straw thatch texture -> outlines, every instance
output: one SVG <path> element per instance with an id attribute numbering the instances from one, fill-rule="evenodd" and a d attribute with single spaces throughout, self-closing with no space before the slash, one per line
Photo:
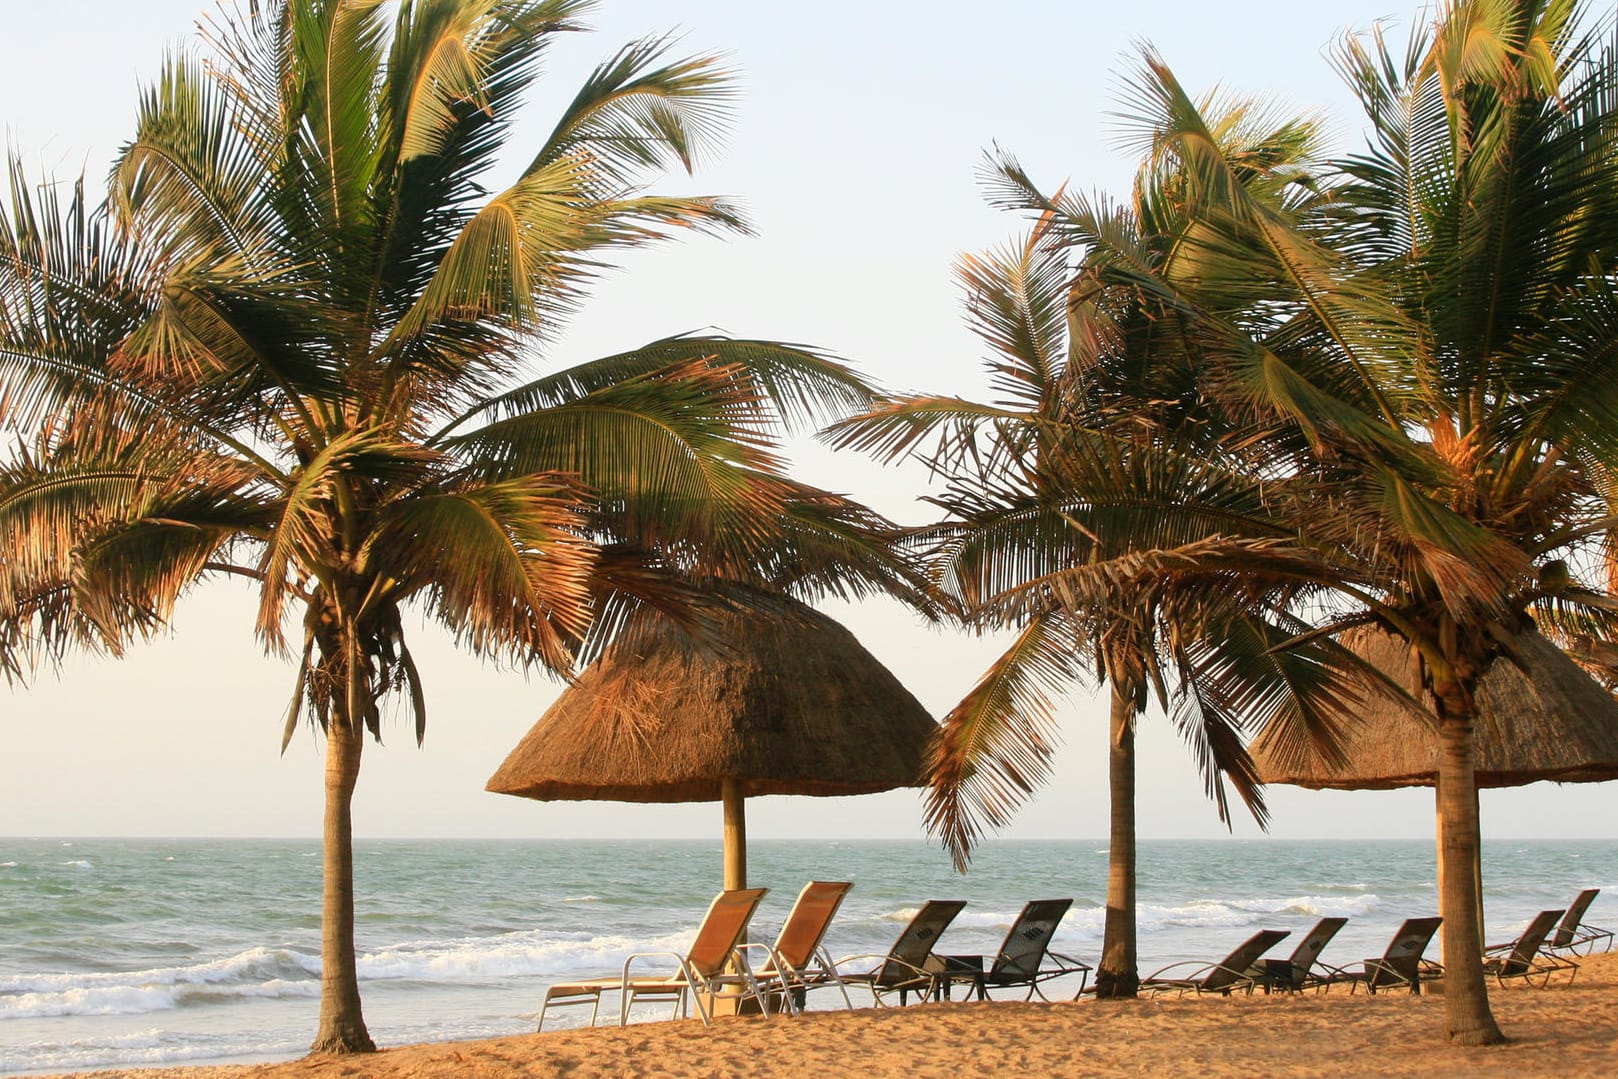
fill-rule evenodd
<path id="1" fill-rule="evenodd" d="M 545 800 L 598 799 L 637 802 L 718 801 L 723 778 L 740 780 L 742 794 L 846 795 L 919 785 L 925 756 L 938 727 L 916 699 L 841 624 L 797 603 L 795 616 L 735 615 L 725 636 L 727 651 L 697 651 L 674 629 L 610 651 L 590 666 L 529 731 L 487 784 L 487 790 Z"/>
<path id="2" fill-rule="evenodd" d="M 1478 714 L 1475 725 L 1476 777 L 1479 787 L 1515 786 L 1538 780 L 1577 782 L 1618 779 L 1618 702 L 1554 644 L 1532 629 L 1516 638 L 1527 673 L 1507 658 L 1497 659 L 1485 673 L 1477 696 Z M 1251 748 L 1261 780 L 1320 789 L 1377 789 L 1436 784 L 1438 743 L 1434 718 L 1426 723 L 1386 695 L 1368 691 L 1360 722 L 1345 725 L 1342 744 L 1344 760 L 1335 766 L 1312 753 L 1301 759 L 1281 754 L 1274 729 L 1262 730 Z M 1419 692 L 1416 665 L 1404 641 L 1380 630 L 1358 630 L 1346 635 L 1344 643 L 1415 695 Z"/>

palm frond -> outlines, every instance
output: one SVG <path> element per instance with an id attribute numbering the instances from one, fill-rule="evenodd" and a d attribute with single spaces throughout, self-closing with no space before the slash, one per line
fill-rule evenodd
<path id="1" fill-rule="evenodd" d="M 595 547 L 581 534 L 580 490 L 561 476 L 531 476 L 497 483 L 465 483 L 405 500 L 384 516 L 365 546 L 364 558 L 393 583 L 388 594 L 396 601 L 421 593 L 437 617 L 469 647 L 482 654 L 502 654 L 518 662 L 539 662 L 556 671 L 570 670 L 573 652 L 588 630 L 591 619 Z"/>
<path id="2" fill-rule="evenodd" d="M 1054 700 L 1068 689 L 1079 672 L 1073 658 L 1080 651 L 1071 626 L 1058 616 L 1032 619 L 960 703 L 944 718 L 942 732 L 928 768 L 929 786 L 924 821 L 929 831 L 941 838 L 959 870 L 964 870 L 975 846 L 985 834 L 1009 823 L 1015 810 L 1048 778 L 1051 759 L 1057 746 Z"/>
<path id="3" fill-rule="evenodd" d="M 595 162 L 603 181 L 619 191 L 635 184 L 646 170 L 676 162 L 690 172 L 698 158 L 719 141 L 728 126 L 735 92 L 735 76 L 712 55 L 666 60 L 674 41 L 666 38 L 647 38 L 627 45 L 595 70 L 584 83 L 529 166 L 528 172 L 544 171 L 565 158 L 582 155 Z"/>

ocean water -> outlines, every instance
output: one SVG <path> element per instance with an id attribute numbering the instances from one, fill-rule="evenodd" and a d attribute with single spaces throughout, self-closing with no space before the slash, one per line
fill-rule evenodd
<path id="1" fill-rule="evenodd" d="M 306 1051 L 318 1013 L 320 856 L 315 840 L 0 840 L 0 1073 L 292 1058 Z M 368 1026 L 380 1045 L 482 1037 L 530 1031 L 547 982 L 616 972 L 631 952 L 683 948 L 719 884 L 718 842 L 365 841 L 356 845 L 359 968 Z M 1144 841 L 1140 848 L 1140 949 L 1143 974 L 1177 958 L 1216 958 L 1260 926 L 1302 931 L 1324 914 L 1351 918 L 1324 956 L 1343 965 L 1380 952 L 1400 919 L 1436 911 L 1435 857 L 1429 841 Z M 770 939 L 803 881 L 816 878 L 857 882 L 827 937 L 833 955 L 884 952 L 923 899 L 962 898 L 969 904 L 939 945 L 946 953 L 992 952 L 1024 900 L 1072 895 L 1075 903 L 1054 939 L 1054 948 L 1094 963 L 1101 939 L 1106 872 L 1105 842 L 989 842 L 963 877 L 935 845 L 920 841 L 756 841 L 749 850 L 750 883 L 772 886 L 756 921 L 756 937 Z M 1602 887 L 1589 920 L 1618 925 L 1618 840 L 1486 843 L 1485 907 L 1490 939 L 1508 939 L 1539 909 L 1564 906 L 1581 887 Z M 558 1027 L 587 1021 L 588 1008 L 553 1012 Z"/>

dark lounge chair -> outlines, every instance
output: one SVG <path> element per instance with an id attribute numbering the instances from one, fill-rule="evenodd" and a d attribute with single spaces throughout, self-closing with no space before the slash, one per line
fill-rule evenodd
<path id="1" fill-rule="evenodd" d="M 903 931 L 887 955 L 854 955 L 838 959 L 833 966 L 843 983 L 863 985 L 870 989 L 877 1005 L 885 1005 L 884 995 L 897 992 L 902 1006 L 912 992 L 923 1000 L 938 993 L 944 968 L 943 960 L 932 954 L 938 937 L 966 905 L 964 900 L 930 900 L 922 907 Z M 870 959 L 880 960 L 875 966 L 864 970 L 846 971 L 844 965 Z"/>
<path id="2" fill-rule="evenodd" d="M 1326 967 L 1327 975 L 1319 984 L 1325 988 L 1342 983 L 1348 984 L 1352 993 L 1362 984 L 1373 994 L 1380 989 L 1401 986 L 1419 994 L 1421 982 L 1442 976 L 1442 966 L 1422 959 L 1422 955 L 1442 922 L 1440 917 L 1408 918 L 1395 933 L 1382 958 L 1364 960 L 1360 971 L 1350 971 Z"/>
<path id="3" fill-rule="evenodd" d="M 985 968 L 986 956 L 944 956 L 944 977 L 949 981 L 971 980 L 980 999 L 990 999 L 988 990 L 996 988 L 1027 988 L 1025 999 L 1047 999 L 1039 985 L 1055 978 L 1076 974 L 1081 976 L 1080 993 L 1092 968 L 1074 958 L 1048 950 L 1051 937 L 1072 904 L 1073 899 L 1053 899 L 1028 902 L 1010 928 L 998 951 Z"/>
<path id="4" fill-rule="evenodd" d="M 1558 952 L 1569 952 L 1576 955 L 1588 955 L 1594 951 L 1598 943 L 1605 942 L 1604 951 L 1611 951 L 1614 939 L 1614 932 L 1582 921 L 1594 899 L 1600 892 L 1599 887 L 1581 891 L 1571 905 L 1549 941 L 1548 949 Z"/>
<path id="5" fill-rule="evenodd" d="M 1261 930 L 1245 941 L 1220 961 L 1213 963 L 1200 963 L 1196 961 L 1183 961 L 1164 967 L 1141 981 L 1139 991 L 1153 995 L 1174 991 L 1181 995 L 1187 992 L 1228 994 L 1235 990 L 1250 992 L 1257 983 L 1251 973 L 1265 952 L 1290 934 L 1287 930 Z M 1183 974 L 1170 977 L 1165 975 L 1179 968 L 1190 968 Z"/>
<path id="6" fill-rule="evenodd" d="M 1320 919 L 1299 943 L 1288 959 L 1264 960 L 1249 973 L 1267 991 L 1299 991 L 1322 983 L 1331 976 L 1330 969 L 1317 965 L 1322 950 L 1347 922 L 1347 917 L 1326 917 Z"/>
<path id="7" fill-rule="evenodd" d="M 1545 950 L 1544 945 L 1553 928 L 1565 912 L 1561 910 L 1540 911 L 1515 941 L 1485 948 L 1484 972 L 1494 975 L 1498 983 L 1503 986 L 1508 978 L 1519 978 L 1531 986 L 1538 977 L 1538 986 L 1543 989 L 1555 974 L 1564 971 L 1570 972 L 1569 983 L 1576 976 L 1578 965 L 1570 960 L 1559 957 Z"/>

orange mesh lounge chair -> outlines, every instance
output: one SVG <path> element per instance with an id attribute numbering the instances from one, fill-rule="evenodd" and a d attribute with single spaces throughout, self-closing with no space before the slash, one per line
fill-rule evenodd
<path id="1" fill-rule="evenodd" d="M 862 984 L 870 989 L 876 1004 L 885 1005 L 884 994 L 898 992 L 902 1006 L 912 991 L 922 1000 L 936 994 L 944 968 L 942 960 L 932 953 L 939 936 L 965 906 L 965 901 L 929 900 L 917 913 L 885 956 L 869 955 L 847 956 L 836 961 L 835 966 L 842 982 Z M 849 972 L 842 969 L 845 965 L 869 959 L 882 960 L 876 966 L 863 971 Z"/>
<path id="2" fill-rule="evenodd" d="M 1569 983 L 1575 978 L 1578 967 L 1573 961 L 1555 955 L 1545 949 L 1545 943 L 1553 928 L 1564 915 L 1562 910 L 1540 911 L 1515 941 L 1486 948 L 1484 967 L 1486 973 L 1493 974 L 1503 987 L 1507 978 L 1520 978 L 1531 986 L 1538 977 L 1540 989 L 1547 986 L 1552 976 L 1562 971 L 1570 972 Z"/>
<path id="3" fill-rule="evenodd" d="M 1163 968 L 1141 981 L 1139 990 L 1155 995 L 1166 992 L 1175 992 L 1180 995 L 1189 992 L 1203 993 L 1214 992 L 1226 995 L 1235 990 L 1250 992 L 1256 983 L 1251 972 L 1265 952 L 1290 934 L 1287 930 L 1261 930 L 1245 941 L 1223 959 L 1215 963 L 1199 963 L 1195 961 L 1182 961 Z M 1181 975 L 1165 977 L 1169 972 L 1183 967 L 1191 968 Z"/>
<path id="4" fill-rule="evenodd" d="M 634 953 L 626 959 L 621 978 L 599 978 L 549 986 L 538 1018 L 541 1030 L 547 1008 L 592 1003 L 591 1026 L 596 1023 L 601 993 L 615 990 L 620 993 L 620 1025 L 627 1025 L 631 1005 L 641 997 L 674 1001 L 674 1016 L 687 1015 L 692 999 L 705 1026 L 712 1021 L 708 999 L 721 988 L 736 987 L 756 999 L 763 1010 L 765 1000 L 739 946 L 767 888 L 724 890 L 711 904 L 687 953 Z M 665 975 L 650 976 L 632 973 L 632 967 L 641 961 L 654 958 L 673 959 L 676 968 Z"/>
<path id="5" fill-rule="evenodd" d="M 748 950 L 763 950 L 767 955 L 757 974 L 761 988 L 770 999 L 779 1001 L 783 1008 L 794 1015 L 800 1011 L 809 990 L 828 985 L 837 986 L 848 1008 L 854 1007 L 845 986 L 823 945 L 824 937 L 833 918 L 851 887 L 852 882 L 827 882 L 811 881 L 801 890 L 772 947 L 759 944 L 743 945 Z"/>
<path id="6" fill-rule="evenodd" d="M 1349 971 L 1327 967 L 1327 976 L 1319 983 L 1326 988 L 1346 981 L 1352 994 L 1363 983 L 1372 994 L 1379 989 L 1397 986 L 1407 987 L 1411 993 L 1419 993 L 1421 983 L 1442 976 L 1442 967 L 1421 957 L 1442 922 L 1440 917 L 1408 918 L 1395 934 L 1382 958 L 1364 960 L 1360 971 Z"/>

